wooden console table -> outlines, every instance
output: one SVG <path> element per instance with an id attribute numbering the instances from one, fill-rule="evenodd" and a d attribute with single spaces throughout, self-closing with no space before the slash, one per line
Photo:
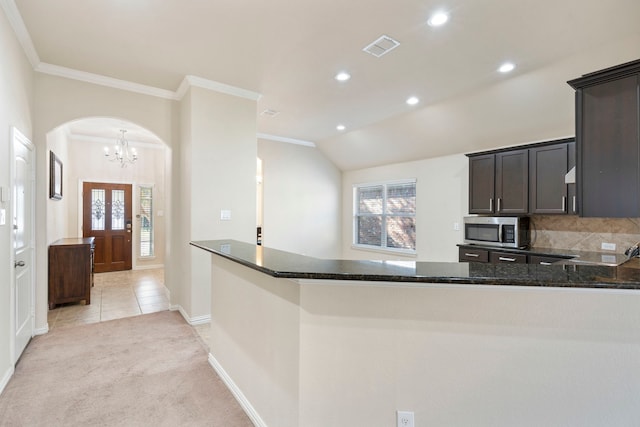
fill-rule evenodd
<path id="1" fill-rule="evenodd" d="M 66 238 L 55 241 L 49 247 L 49 270 L 48 295 L 49 309 L 53 309 L 58 304 L 70 302 L 76 302 L 84 300 L 86 304 L 90 305 L 90 295 L 93 284 L 93 267 L 94 237 L 87 238 Z"/>

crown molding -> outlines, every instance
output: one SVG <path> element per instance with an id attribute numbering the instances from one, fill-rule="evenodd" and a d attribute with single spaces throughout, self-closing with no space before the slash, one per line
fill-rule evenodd
<path id="1" fill-rule="evenodd" d="M 55 65 L 41 62 L 35 67 L 35 71 L 47 74 L 85 82 L 142 94 L 149 95 L 172 100 L 176 100 L 175 92 L 154 87 L 114 78 Z"/>
<path id="2" fill-rule="evenodd" d="M 178 100 L 182 99 L 190 87 L 198 87 L 247 99 L 254 101 L 261 99 L 261 94 L 256 92 L 222 83 L 215 81 L 192 75 L 186 75 L 176 92 L 175 95 Z"/>
<path id="3" fill-rule="evenodd" d="M 29 61 L 34 68 L 40 64 L 40 59 L 34 46 L 30 36 L 19 11 L 14 1 L 12 0 L 0 0 L 0 5 L 4 11 L 13 29 L 15 34 L 25 53 Z"/>
<path id="4" fill-rule="evenodd" d="M 293 144 L 306 146 L 315 148 L 316 144 L 312 142 L 303 140 L 296 139 L 292 138 L 273 135 L 262 133 L 257 133 L 257 138 L 262 139 Z"/>

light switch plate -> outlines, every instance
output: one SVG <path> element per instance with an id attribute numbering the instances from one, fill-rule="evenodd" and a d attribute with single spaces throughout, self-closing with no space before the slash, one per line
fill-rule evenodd
<path id="1" fill-rule="evenodd" d="M 5 225 L 6 223 L 6 209 L 0 209 L 0 225 Z"/>
<path id="2" fill-rule="evenodd" d="M 221 220 L 231 220 L 231 211 L 229 210 L 221 210 L 220 217 Z"/>

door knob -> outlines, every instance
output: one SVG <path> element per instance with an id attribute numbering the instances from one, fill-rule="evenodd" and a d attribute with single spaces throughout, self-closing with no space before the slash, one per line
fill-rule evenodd
<path id="1" fill-rule="evenodd" d="M 14 268 L 20 267 L 24 267 L 26 264 L 25 262 L 21 260 L 21 261 L 14 262 Z"/>

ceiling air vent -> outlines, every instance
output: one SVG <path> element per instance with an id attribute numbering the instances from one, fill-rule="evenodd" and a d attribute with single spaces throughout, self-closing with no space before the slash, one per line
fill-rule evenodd
<path id="1" fill-rule="evenodd" d="M 280 112 L 275 110 L 269 109 L 268 108 L 266 109 L 259 114 L 262 116 L 269 117 L 273 117 L 277 116 Z"/>
<path id="2" fill-rule="evenodd" d="M 397 47 L 400 43 L 389 36 L 383 35 L 362 50 L 376 57 L 380 57 Z"/>

